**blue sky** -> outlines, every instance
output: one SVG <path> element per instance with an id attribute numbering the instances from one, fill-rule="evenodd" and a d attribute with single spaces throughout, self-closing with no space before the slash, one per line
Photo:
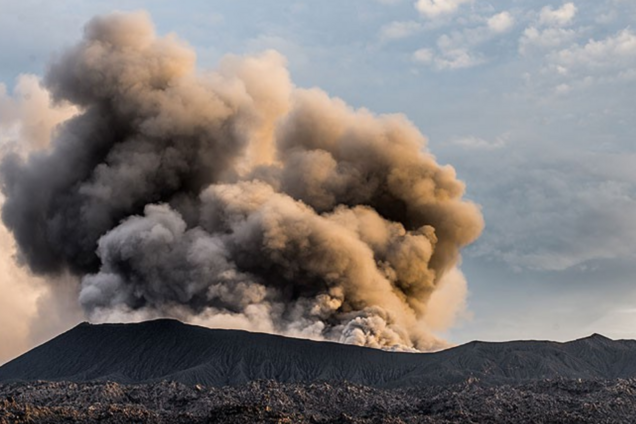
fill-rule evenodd
<path id="1" fill-rule="evenodd" d="M 546 338 L 564 340 L 599 332 L 615 338 L 636 338 L 636 139 L 636 27 L 636 3 L 630 0 L 520 1 L 445 0 L 255 1 L 73 1 L 57 2 L 0 0 L 0 80 L 10 97 L 20 74 L 42 75 L 51 56 L 80 38 L 83 24 L 95 14 L 117 10 L 147 9 L 161 33 L 175 32 L 197 50 L 199 67 L 212 68 L 225 53 L 246 54 L 274 48 L 286 56 L 293 81 L 300 87 L 319 87 L 353 105 L 381 113 L 404 112 L 429 139 L 429 148 L 440 162 L 452 164 L 467 185 L 467 197 L 481 205 L 487 226 L 481 238 L 464 251 L 463 270 L 469 282 L 469 315 L 445 335 L 456 344 L 474 339 Z"/>

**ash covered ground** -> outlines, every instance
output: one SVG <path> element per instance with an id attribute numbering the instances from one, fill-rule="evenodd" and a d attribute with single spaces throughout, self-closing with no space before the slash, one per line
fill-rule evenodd
<path id="1" fill-rule="evenodd" d="M 234 387 L 216 388 L 170 382 L 136 385 L 125 385 L 108 382 L 91 383 L 49 382 L 13 383 L 0 385 L 0 423 L 67 423 L 72 422 L 143 423 L 431 423 L 471 422 L 480 423 L 632 423 L 636 409 L 636 379 L 607 381 L 585 380 L 546 380 L 517 385 L 485 385 L 475 380 L 448 386 L 386 390 L 345 383 L 326 383 L 297 384 L 262 381 Z"/>

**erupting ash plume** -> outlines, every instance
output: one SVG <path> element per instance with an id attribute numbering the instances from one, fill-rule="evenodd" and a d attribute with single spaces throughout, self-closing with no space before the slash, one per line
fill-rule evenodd
<path id="1" fill-rule="evenodd" d="M 158 38 L 146 13 L 119 13 L 93 19 L 86 27 L 83 41 L 54 60 L 44 80 L 55 101 L 70 103 L 81 111 L 58 128 L 50 146 L 23 159 L 19 154 L 5 155 L 2 165 L 3 221 L 15 236 L 20 260 L 36 274 L 52 277 L 70 272 L 80 278 L 79 301 L 91 320 L 120 320 L 170 316 L 197 323 L 244 328 L 393 349 L 432 349 L 443 343 L 431 335 L 436 323 L 449 321 L 465 295 L 464 279 L 457 269 L 460 248 L 475 240 L 484 226 L 478 207 L 462 199 L 464 187 L 450 166 L 440 166 L 425 149 L 425 139 L 412 123 L 400 115 L 377 116 L 365 110 L 355 110 L 319 90 L 294 88 L 281 55 L 271 51 L 255 57 L 226 57 L 214 72 L 196 70 L 194 51 L 173 35 Z"/>

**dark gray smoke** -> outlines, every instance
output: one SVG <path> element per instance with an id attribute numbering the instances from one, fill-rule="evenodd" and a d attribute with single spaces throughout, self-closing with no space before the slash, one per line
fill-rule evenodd
<path id="1" fill-rule="evenodd" d="M 146 13 L 116 14 L 94 18 L 86 27 L 83 40 L 52 63 L 44 81 L 56 101 L 74 103 L 82 112 L 62 125 L 48 149 L 33 153 L 24 161 L 17 154 L 5 156 L 1 170 L 4 196 L 2 219 L 15 236 L 21 258 L 35 274 L 54 275 L 69 271 L 81 277 L 80 301 L 90 318 L 101 320 L 171 316 L 212 325 L 233 326 L 389 348 L 434 348 L 440 342 L 430 334 L 427 322 L 445 308 L 430 304 L 446 278 L 458 265 L 460 248 L 476 239 L 484 225 L 477 206 L 462 199 L 464 188 L 451 167 L 442 167 L 424 150 L 425 138 L 401 115 L 376 116 L 365 110 L 356 111 L 319 90 L 303 90 L 292 86 L 282 57 L 273 51 L 257 57 L 226 57 L 215 72 L 196 71 L 194 51 L 174 36 L 157 37 Z"/>

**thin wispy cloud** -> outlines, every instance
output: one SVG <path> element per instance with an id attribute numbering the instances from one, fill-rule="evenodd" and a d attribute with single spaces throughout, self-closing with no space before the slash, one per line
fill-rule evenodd
<path id="1" fill-rule="evenodd" d="M 573 41 L 579 36 L 576 30 L 564 28 L 546 28 L 542 29 L 532 26 L 525 29 L 519 40 L 519 51 L 521 54 L 525 54 L 533 50 L 542 50 L 553 49 Z"/>
<path id="2" fill-rule="evenodd" d="M 472 150 L 472 149 L 481 150 L 489 150 L 500 149 L 506 146 L 508 142 L 508 136 L 504 135 L 498 136 L 491 140 L 471 135 L 472 136 L 460 137 L 451 139 L 450 144 Z"/>
<path id="3" fill-rule="evenodd" d="M 459 10 L 460 6 L 473 2 L 470 0 L 418 0 L 415 5 L 416 9 L 424 16 L 431 19 L 453 14 Z"/>
<path id="4" fill-rule="evenodd" d="M 422 23 L 415 21 L 395 21 L 385 25 L 381 29 L 380 34 L 380 38 L 385 41 L 396 40 L 406 38 L 414 35 L 422 30 Z"/>
<path id="5" fill-rule="evenodd" d="M 471 68 L 487 62 L 487 57 L 479 50 L 480 46 L 499 36 L 508 32 L 515 26 L 514 18 L 509 11 L 503 11 L 485 18 L 483 24 L 475 27 L 469 27 L 443 34 L 438 37 L 435 48 L 424 47 L 414 52 L 412 56 L 413 61 L 419 64 L 432 66 L 438 70 L 453 70 Z"/>

